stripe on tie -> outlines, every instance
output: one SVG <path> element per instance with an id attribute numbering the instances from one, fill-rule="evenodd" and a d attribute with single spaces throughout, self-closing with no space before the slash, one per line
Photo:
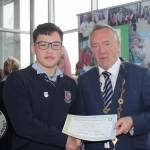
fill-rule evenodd
<path id="1" fill-rule="evenodd" d="M 110 109 L 110 105 L 112 101 L 113 90 L 112 85 L 110 78 L 111 73 L 110 73 L 106 71 L 102 72 L 102 73 L 105 79 L 105 82 L 103 90 L 103 98 L 106 102 L 106 107 Z"/>

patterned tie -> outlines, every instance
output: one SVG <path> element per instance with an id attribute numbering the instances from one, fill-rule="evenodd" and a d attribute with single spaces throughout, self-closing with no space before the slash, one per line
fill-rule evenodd
<path id="1" fill-rule="evenodd" d="M 46 81 L 50 83 L 51 85 L 55 87 L 57 83 L 51 80 L 49 80 L 49 79 L 45 73 L 40 73 L 40 75 L 42 75 Z"/>
<path id="2" fill-rule="evenodd" d="M 111 81 L 109 76 L 112 74 L 106 71 L 101 73 L 103 74 L 103 75 L 105 79 L 105 84 L 103 90 L 103 98 L 106 102 L 106 106 L 109 110 L 110 109 L 110 105 L 112 101 L 113 90 Z"/>

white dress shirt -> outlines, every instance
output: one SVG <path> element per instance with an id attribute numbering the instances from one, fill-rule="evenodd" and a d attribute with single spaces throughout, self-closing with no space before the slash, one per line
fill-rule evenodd
<path id="1" fill-rule="evenodd" d="M 114 65 L 110 68 L 107 70 L 105 70 L 99 66 L 98 66 L 100 77 L 100 82 L 102 83 L 101 90 L 102 92 L 104 87 L 105 81 L 105 79 L 103 75 L 102 76 L 102 72 L 106 71 L 110 73 L 111 73 L 110 77 L 113 89 L 113 92 L 116 84 L 116 82 L 118 75 L 119 71 L 121 62 L 122 61 L 118 58 Z"/>

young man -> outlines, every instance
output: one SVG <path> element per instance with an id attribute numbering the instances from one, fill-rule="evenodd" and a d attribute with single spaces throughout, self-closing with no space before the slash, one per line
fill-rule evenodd
<path id="1" fill-rule="evenodd" d="M 91 49 L 93 56 L 97 62 L 98 66 L 85 73 L 78 78 L 78 114 L 83 115 L 98 115 L 113 114 L 117 114 L 118 121 L 115 125 L 116 135 L 118 139 L 115 148 L 117 150 L 150 150 L 150 91 L 150 73 L 149 69 L 140 67 L 134 64 L 128 63 L 119 58 L 118 54 L 120 50 L 120 43 L 116 31 L 108 25 L 103 24 L 94 26 L 93 30 L 90 36 L 90 43 Z M 103 150 L 114 149 L 114 146 L 111 140 L 107 141 L 99 141 L 93 142 L 85 141 L 84 144 L 86 150 Z"/>
<path id="2" fill-rule="evenodd" d="M 32 46 L 32 53 L 36 55 L 36 62 L 26 68 L 16 72 L 13 72 L 8 78 L 5 84 L 4 91 L 4 100 L 8 114 L 9 116 L 15 131 L 12 142 L 12 150 L 20 149 L 21 150 L 79 150 L 80 140 L 74 138 L 66 135 L 62 133 L 62 131 L 67 114 L 74 112 L 74 105 L 76 101 L 76 85 L 75 81 L 66 75 L 62 74 L 61 70 L 57 66 L 58 62 L 63 54 L 63 47 L 62 43 L 63 39 L 63 33 L 60 28 L 55 25 L 51 23 L 46 23 L 38 26 L 33 33 L 33 39 L 34 43 Z"/>

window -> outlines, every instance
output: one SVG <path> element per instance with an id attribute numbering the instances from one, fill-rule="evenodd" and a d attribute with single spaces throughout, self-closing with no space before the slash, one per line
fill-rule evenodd
<path id="1" fill-rule="evenodd" d="M 4 5 L 3 10 L 3 27 L 6 28 L 14 29 L 14 3 L 12 2 L 6 5 Z"/>
<path id="2" fill-rule="evenodd" d="M 28 34 L 21 34 L 21 49 L 20 53 L 21 51 L 20 58 L 21 68 L 23 68 L 27 67 L 30 63 L 30 35 Z"/>
<path id="3" fill-rule="evenodd" d="M 48 0 L 35 0 L 35 27 L 40 24 L 47 23 L 48 21 Z"/>
<path id="4" fill-rule="evenodd" d="M 29 5 L 30 7 L 29 0 L 20 0 L 20 30 L 30 31 L 30 8 Z"/>
<path id="5" fill-rule="evenodd" d="M 91 11 L 91 0 L 55 0 L 55 24 L 61 28 L 61 30 L 63 30 L 64 31 L 73 29 L 78 28 L 77 18 L 76 14 L 83 13 L 89 11 Z"/>
<path id="6" fill-rule="evenodd" d="M 78 32 L 73 32 L 75 33 L 65 34 L 64 35 L 63 44 L 66 49 L 68 53 L 71 65 L 71 71 L 73 75 L 75 72 L 75 65 L 78 61 Z"/>
<path id="7" fill-rule="evenodd" d="M 65 31 L 78 28 L 78 19 L 76 15 L 82 13 L 91 11 L 91 0 L 55 0 L 55 24 L 60 27 L 62 31 Z M 78 61 L 78 56 L 79 58 L 78 51 L 78 32 L 73 32 L 75 33 L 64 34 L 64 39 L 63 44 L 65 47 L 68 53 L 71 64 L 72 75 L 73 74 L 75 73 L 75 66 Z"/>
<path id="8" fill-rule="evenodd" d="M 0 55 L 1 53 L 0 58 L 0 68 L 3 68 L 3 64 L 4 62 L 8 57 L 9 56 L 16 58 L 21 62 L 21 68 L 27 67 L 30 63 L 30 48 L 29 44 L 30 46 L 29 34 L 9 33 L 11 32 L 0 32 Z"/>

